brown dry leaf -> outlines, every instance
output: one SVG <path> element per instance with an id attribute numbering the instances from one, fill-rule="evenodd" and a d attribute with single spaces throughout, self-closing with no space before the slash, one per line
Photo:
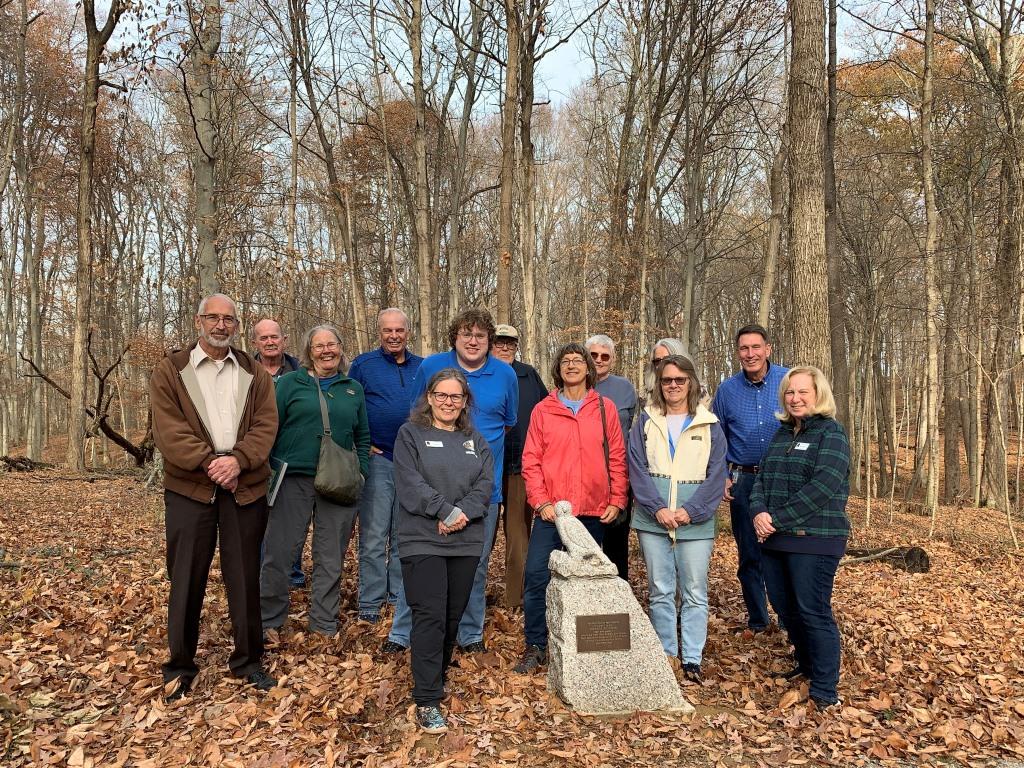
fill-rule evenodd
<path id="1" fill-rule="evenodd" d="M 801 694 L 799 690 L 790 690 L 785 693 L 780 700 L 778 705 L 780 709 L 785 710 L 799 702 L 801 698 Z"/>

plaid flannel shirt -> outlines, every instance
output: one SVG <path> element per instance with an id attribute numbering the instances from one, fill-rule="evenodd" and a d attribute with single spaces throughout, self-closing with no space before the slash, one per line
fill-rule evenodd
<path id="1" fill-rule="evenodd" d="M 849 490 L 849 471 L 850 453 L 848 440 L 842 425 L 832 418 L 815 416 L 804 420 L 801 431 L 794 436 L 793 424 L 782 424 L 773 439 L 754 483 L 750 498 L 750 518 L 762 512 L 769 512 L 777 533 L 766 542 L 767 547 L 775 536 L 848 538 L 851 527 L 845 511 Z"/>

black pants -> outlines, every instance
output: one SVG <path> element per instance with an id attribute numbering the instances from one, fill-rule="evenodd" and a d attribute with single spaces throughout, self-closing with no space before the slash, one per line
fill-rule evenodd
<path id="1" fill-rule="evenodd" d="M 456 641 L 459 623 L 468 602 L 479 560 L 479 556 L 457 556 L 415 555 L 401 558 L 403 581 L 406 600 L 412 612 L 411 649 L 411 664 L 414 683 L 413 698 L 418 706 L 438 705 L 442 701 L 445 676 Z"/>
<path id="2" fill-rule="evenodd" d="M 604 525 L 604 536 L 602 548 L 607 557 L 616 565 L 619 577 L 628 581 L 629 544 L 630 524 L 633 499 L 631 490 L 628 496 L 626 509 L 621 512 L 618 519 L 612 524 Z"/>
<path id="3" fill-rule="evenodd" d="M 221 571 L 226 590 L 235 648 L 229 659 L 230 671 L 241 678 L 259 668 L 263 651 L 259 590 L 260 548 L 267 522 L 268 510 L 265 497 L 248 505 L 238 505 L 231 493 L 219 488 L 213 503 L 202 503 L 170 491 L 165 491 L 165 520 L 167 547 L 167 568 L 171 583 L 168 607 L 168 640 L 170 659 L 163 666 L 163 678 L 165 682 L 180 678 L 190 682 L 199 672 L 194 660 L 197 648 L 201 613 L 210 567 L 219 537 Z"/>

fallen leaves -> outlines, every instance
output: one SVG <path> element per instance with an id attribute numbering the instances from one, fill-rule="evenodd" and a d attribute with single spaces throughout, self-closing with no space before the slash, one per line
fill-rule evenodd
<path id="1" fill-rule="evenodd" d="M 690 720 L 642 713 L 622 718 L 580 718 L 546 690 L 543 675 L 519 676 L 510 672 L 521 649 L 522 613 L 491 606 L 486 655 L 462 658 L 449 677 L 451 732 L 435 738 L 419 734 L 408 711 L 411 677 L 406 659 L 378 654 L 388 627 L 355 622 L 355 558 L 349 553 L 343 589 L 343 616 L 337 641 L 319 642 L 304 632 L 307 593 L 294 591 L 291 622 L 271 644 L 267 659 L 283 686 L 258 696 L 227 675 L 231 631 L 216 561 L 204 610 L 198 663 L 201 669 L 192 696 L 165 706 L 159 668 L 165 654 L 166 589 L 161 499 L 129 479 L 46 483 L 44 472 L 0 476 L 0 546 L 23 566 L 0 574 L 0 765 L 134 766 L 160 768 L 177 765 L 405 768 L 410 765 L 623 766 L 682 764 L 698 766 L 855 764 L 868 756 L 881 761 L 977 763 L 992 758 L 1024 755 L 1024 583 L 1001 527 L 983 510 L 946 510 L 939 520 L 939 540 L 925 541 L 928 519 L 897 513 L 894 524 L 856 530 L 857 545 L 920 544 L 928 548 L 933 567 L 929 574 L 909 575 L 872 562 L 839 570 L 834 603 L 843 638 L 842 710 L 820 713 L 807 703 L 807 684 L 780 677 L 791 665 L 784 634 L 744 635 L 732 539 L 724 532 L 712 558 L 710 632 L 704 656 L 705 684 L 683 687 L 698 711 Z M 632 583 L 639 598 L 646 603 L 643 563 L 635 556 Z M 499 542 L 493 561 L 497 577 L 502 559 Z"/>

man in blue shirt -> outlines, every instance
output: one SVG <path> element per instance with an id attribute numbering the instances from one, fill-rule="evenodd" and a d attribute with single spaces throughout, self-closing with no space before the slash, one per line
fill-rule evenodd
<path id="1" fill-rule="evenodd" d="M 359 619 L 374 624 L 379 621 L 381 607 L 385 600 L 396 604 L 402 578 L 397 549 L 396 517 L 397 509 L 393 471 L 393 449 L 398 430 L 408 417 L 413 401 L 413 379 L 423 359 L 407 350 L 410 327 L 409 318 L 400 308 L 386 308 L 376 318 L 381 347 L 355 357 L 348 374 L 361 384 L 364 391 L 371 438 L 370 470 L 359 504 Z"/>
<path id="2" fill-rule="evenodd" d="M 730 471 L 725 497 L 730 500 L 732 531 L 737 544 L 739 564 L 737 573 L 746 607 L 748 628 L 755 633 L 765 631 L 769 625 L 766 591 L 761 566 L 761 551 L 749 512 L 749 496 L 762 461 L 779 424 L 774 414 L 779 408 L 779 386 L 788 369 L 768 361 L 772 350 L 767 330 L 755 323 L 740 328 L 736 335 L 736 349 L 742 370 L 720 383 L 711 407 L 719 420 L 727 440 L 727 459 Z"/>
<path id="3" fill-rule="evenodd" d="M 485 650 L 483 635 L 486 602 L 485 589 L 490 552 L 494 541 L 499 505 L 502 500 L 502 480 L 505 433 L 517 423 L 518 399 L 518 379 L 512 367 L 491 355 L 496 329 L 492 316 L 485 309 L 471 309 L 462 312 L 453 319 L 448 330 L 450 350 L 432 355 L 424 359 L 413 382 L 413 403 L 424 392 L 431 377 L 441 369 L 458 368 L 466 375 L 473 400 L 471 414 L 473 425 L 487 440 L 494 458 L 494 487 L 490 505 L 485 517 L 485 538 L 484 547 L 477 569 L 470 599 L 459 626 L 457 641 L 464 652 L 480 652 Z M 394 619 L 384 650 L 390 653 L 405 650 L 410 646 L 411 614 L 402 591 L 399 596 Z"/>

